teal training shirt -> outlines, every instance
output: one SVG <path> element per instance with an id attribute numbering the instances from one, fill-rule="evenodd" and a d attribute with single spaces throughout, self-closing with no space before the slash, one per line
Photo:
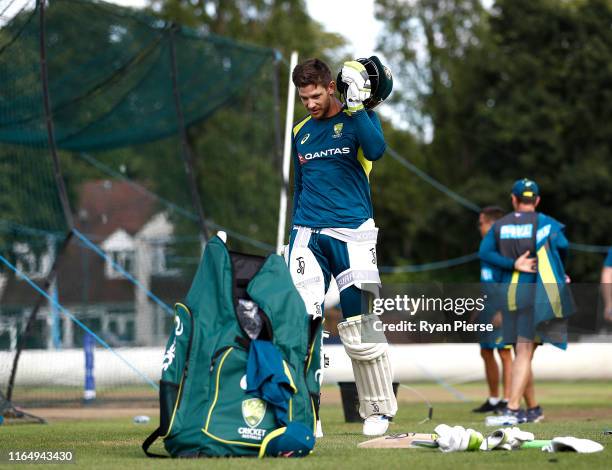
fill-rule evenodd
<path id="1" fill-rule="evenodd" d="M 356 228 L 373 216 L 369 182 L 369 176 L 372 166 L 372 161 L 379 159 L 383 154 L 386 147 L 379 119 L 373 111 L 361 111 L 351 115 L 344 109 L 337 114 L 327 119 L 315 119 L 308 115 L 297 123 L 293 128 L 292 151 L 295 171 L 293 209 L 293 224 L 314 228 Z"/>

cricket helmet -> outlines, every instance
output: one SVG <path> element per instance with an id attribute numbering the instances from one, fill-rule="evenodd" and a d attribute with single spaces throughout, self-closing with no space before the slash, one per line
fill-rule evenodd
<path id="1" fill-rule="evenodd" d="M 381 60 L 376 56 L 372 56 L 368 58 L 359 58 L 354 60 L 364 65 L 369 76 L 371 88 L 371 96 L 362 103 L 366 109 L 373 109 L 385 100 L 391 93 L 393 86 L 393 78 L 390 69 L 382 64 Z M 337 88 L 344 101 L 346 102 L 346 93 L 348 86 L 342 80 L 342 71 L 340 71 L 337 76 L 336 82 Z"/>

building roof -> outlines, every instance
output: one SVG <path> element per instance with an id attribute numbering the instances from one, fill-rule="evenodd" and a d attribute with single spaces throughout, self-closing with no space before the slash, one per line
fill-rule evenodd
<path id="1" fill-rule="evenodd" d="M 97 241 L 102 241 L 117 230 L 121 229 L 132 235 L 138 232 L 154 214 L 156 210 L 156 202 L 153 197 L 128 182 L 108 180 L 97 180 L 84 183 L 79 190 L 79 202 L 75 223 L 78 229 Z"/>

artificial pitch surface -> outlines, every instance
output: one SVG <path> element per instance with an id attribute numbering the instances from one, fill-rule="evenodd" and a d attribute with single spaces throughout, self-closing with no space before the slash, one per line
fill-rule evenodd
<path id="1" fill-rule="evenodd" d="M 521 425 L 522 429 L 533 432 L 538 440 L 568 435 L 595 440 L 605 445 L 605 450 L 597 454 L 548 454 L 536 449 L 526 449 L 510 452 L 481 452 L 444 454 L 437 450 L 423 449 L 357 449 L 356 444 L 366 439 L 360 433 L 361 425 L 344 423 L 336 388 L 324 388 L 324 402 L 322 413 L 325 437 L 319 440 L 313 454 L 305 459 L 267 459 L 260 461 L 253 459 L 168 460 L 146 459 L 139 446 L 157 424 L 156 418 L 144 426 L 132 423 L 132 416 L 142 410 L 127 410 L 115 413 L 109 409 L 88 408 L 86 415 L 75 409 L 46 411 L 50 423 L 46 425 L 24 425 L 8 423 L 0 427 L 0 466 L 4 466 L 6 454 L 9 450 L 72 450 L 77 464 L 68 468 L 232 468 L 319 468 L 327 470 L 352 469 L 382 470 L 389 468 L 413 469 L 428 468 L 522 468 L 526 467 L 588 469 L 609 468 L 612 461 L 612 436 L 603 434 L 604 429 L 612 429 L 612 384 L 608 382 L 579 382 L 575 383 L 541 383 L 538 390 L 547 418 L 544 423 Z M 473 402 L 461 402 L 437 385 L 420 384 L 415 387 L 434 404 L 434 421 L 417 425 L 426 415 L 427 410 L 423 403 L 405 388 L 400 393 L 400 411 L 390 432 L 431 432 L 437 424 L 444 423 L 474 428 L 485 434 L 493 429 L 484 427 L 484 417 L 469 411 L 481 401 L 484 384 L 469 384 L 457 386 L 458 390 Z M 28 467 L 20 463 L 19 468 Z M 92 419 L 97 414 L 102 417 Z"/>

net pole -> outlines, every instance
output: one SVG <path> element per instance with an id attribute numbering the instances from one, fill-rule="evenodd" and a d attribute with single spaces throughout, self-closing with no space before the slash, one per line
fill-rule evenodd
<path id="1" fill-rule="evenodd" d="M 39 26 L 40 70 L 43 103 L 49 148 L 53 163 L 54 177 L 60 200 L 65 221 L 68 227 L 68 231 L 54 259 L 48 275 L 46 276 L 43 290 L 47 292 L 55 280 L 65 251 L 73 235 L 74 222 L 58 155 L 56 145 L 49 93 L 46 48 L 45 7 L 45 0 L 37 0 L 37 6 L 39 10 Z M 19 338 L 8 384 L 6 398 L 11 401 L 19 359 L 27 337 L 36 318 L 45 297 L 40 293 L 29 317 L 23 332 Z"/>
<path id="2" fill-rule="evenodd" d="M 195 177 L 194 162 L 193 153 L 188 141 L 181 101 L 178 86 L 176 52 L 174 34 L 177 28 L 176 24 L 172 24 L 169 29 L 170 47 L 171 71 L 172 84 L 175 106 L 177 115 L 179 136 L 181 141 L 182 157 L 190 191 L 192 202 L 197 212 L 202 238 L 204 243 L 208 242 L 209 237 L 207 229 L 205 216 Z"/>
<path id="3" fill-rule="evenodd" d="M 285 128 L 282 173 L 282 182 L 280 196 L 279 212 L 276 250 L 277 254 L 281 254 L 282 247 L 284 243 L 284 238 L 286 222 L 287 208 L 288 201 L 287 198 L 290 167 L 291 149 L 291 135 L 293 123 L 293 119 L 295 100 L 295 87 L 292 82 L 291 76 L 293 70 L 297 64 L 298 56 L 297 50 L 291 53 L 289 69 L 288 97 L 287 102 Z"/>
<path id="4" fill-rule="evenodd" d="M 65 184 L 57 151 L 54 130 L 53 119 L 51 109 L 48 82 L 48 72 L 47 67 L 46 44 L 45 11 L 45 0 L 37 0 L 39 7 L 39 17 L 40 21 L 39 25 L 40 51 L 40 70 L 44 109 L 48 140 L 49 149 L 52 157 L 55 181 L 59 194 L 59 196 L 65 220 L 70 231 L 74 228 L 74 222 Z"/>

